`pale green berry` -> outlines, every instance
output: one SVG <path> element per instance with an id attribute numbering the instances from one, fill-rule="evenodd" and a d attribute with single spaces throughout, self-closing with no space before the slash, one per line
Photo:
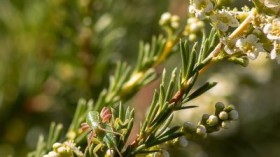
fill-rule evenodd
<path id="1" fill-rule="evenodd" d="M 230 126 L 230 122 L 228 121 L 223 121 L 221 126 L 223 127 L 221 128 L 228 129 Z"/>
<path id="2" fill-rule="evenodd" d="M 199 125 L 196 130 L 196 133 L 201 136 L 205 136 L 206 132 L 206 129 L 204 125 Z"/>
<path id="3" fill-rule="evenodd" d="M 218 118 L 216 117 L 218 116 L 213 115 L 209 116 L 209 117 L 207 121 L 207 123 L 209 126 L 213 126 L 217 124 L 218 122 Z"/>
<path id="4" fill-rule="evenodd" d="M 238 112 L 235 110 L 233 110 L 229 112 L 229 118 L 232 120 L 237 120 L 239 116 Z"/>
<path id="5" fill-rule="evenodd" d="M 224 121 L 228 119 L 228 113 L 224 111 L 223 111 L 219 113 L 219 118 Z"/>

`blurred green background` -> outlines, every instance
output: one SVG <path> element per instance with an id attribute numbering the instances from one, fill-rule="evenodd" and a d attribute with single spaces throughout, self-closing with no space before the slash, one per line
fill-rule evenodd
<path id="1" fill-rule="evenodd" d="M 168 10 L 181 16 L 186 17 L 187 4 L 185 0 L 162 1 L 158 0 L 120 0 L 116 1 L 110 0 L 0 0 L 0 156 L 26 156 L 27 152 L 35 148 L 39 133 L 47 135 L 49 124 L 54 121 L 63 123 L 65 128 L 69 125 L 79 98 L 95 99 L 103 88 L 107 87 L 109 75 L 113 73 L 116 61 L 123 60 L 133 65 L 136 59 L 139 40 L 149 41 L 153 35 L 158 35 L 161 31 L 158 25 L 160 14 Z M 240 113 L 240 120 L 232 125 L 230 129 L 210 136 L 204 141 L 189 142 L 188 147 L 170 150 L 173 156 L 212 157 L 247 157 L 280 156 L 278 149 L 280 145 L 280 136 L 278 132 L 280 128 L 280 80 L 279 65 L 266 59 L 264 55 L 246 68 L 222 63 L 211 68 L 209 72 L 202 76 L 202 81 L 209 78 L 220 83 L 215 91 L 210 92 L 208 97 L 198 100 L 201 110 L 196 109 L 187 111 L 189 117 L 182 117 L 179 112 L 176 124 L 199 117 L 213 108 L 213 103 L 222 99 L 235 105 Z M 153 88 L 146 88 L 130 103 L 136 105 L 136 112 L 140 120 L 149 101 L 139 101 L 148 95 L 152 96 Z M 171 68 L 176 66 L 180 56 L 175 53 L 164 66 Z M 244 0 L 237 0 L 239 7 L 243 4 Z"/>

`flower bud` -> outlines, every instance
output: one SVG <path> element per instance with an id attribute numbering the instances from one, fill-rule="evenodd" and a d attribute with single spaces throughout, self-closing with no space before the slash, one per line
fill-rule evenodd
<path id="1" fill-rule="evenodd" d="M 210 126 L 214 126 L 218 123 L 218 119 L 217 116 L 213 115 L 209 116 L 209 117 L 207 121 L 207 124 Z"/>
<path id="2" fill-rule="evenodd" d="M 223 111 L 219 113 L 219 118 L 224 121 L 228 119 L 228 113 L 224 111 Z"/>
<path id="3" fill-rule="evenodd" d="M 235 109 L 236 108 L 232 105 L 227 106 L 224 110 L 224 111 L 229 112 Z"/>
<path id="4" fill-rule="evenodd" d="M 206 129 L 204 125 L 199 125 L 196 130 L 196 133 L 201 136 L 205 136 L 206 132 Z"/>
<path id="5" fill-rule="evenodd" d="M 225 106 L 222 102 L 217 102 L 215 105 L 215 110 L 216 108 L 215 113 L 217 116 L 218 114 L 219 113 L 224 110 Z"/>
<path id="6" fill-rule="evenodd" d="M 230 122 L 228 121 L 223 121 L 221 125 L 223 127 L 221 128 L 228 129 L 230 125 Z"/>
<path id="7" fill-rule="evenodd" d="M 53 147 L 54 151 L 55 150 L 62 146 L 62 144 L 57 142 L 58 143 L 54 143 L 52 147 Z"/>
<path id="8" fill-rule="evenodd" d="M 197 35 L 193 33 L 191 33 L 188 38 L 190 41 L 196 41 L 197 39 Z"/>
<path id="9" fill-rule="evenodd" d="M 194 124 L 190 122 L 185 122 L 183 125 L 184 131 L 188 133 L 191 133 L 196 131 L 196 128 Z"/>
<path id="10" fill-rule="evenodd" d="M 165 25 L 169 22 L 171 18 L 171 14 L 168 12 L 166 12 L 162 14 L 160 19 L 159 23 L 161 26 Z"/>
<path id="11" fill-rule="evenodd" d="M 106 152 L 105 157 L 110 157 L 114 156 L 114 151 L 112 149 L 108 149 Z"/>
<path id="12" fill-rule="evenodd" d="M 229 112 L 229 118 L 232 120 L 237 120 L 239 116 L 238 112 L 235 110 L 233 110 Z"/>

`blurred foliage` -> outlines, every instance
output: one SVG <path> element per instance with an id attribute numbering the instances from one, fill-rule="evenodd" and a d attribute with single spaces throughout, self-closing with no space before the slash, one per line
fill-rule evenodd
<path id="1" fill-rule="evenodd" d="M 76 106 L 77 100 L 81 97 L 88 98 L 96 98 L 103 87 L 106 86 L 109 74 L 111 74 L 111 69 L 120 58 L 130 61 L 134 59 L 139 39 L 146 39 L 150 38 L 151 34 L 156 34 L 157 30 L 157 20 L 162 12 L 166 9 L 168 3 L 159 3 L 159 0 L 153 1 L 146 0 L 138 1 L 130 1 L 126 0 L 116 1 L 109 0 L 105 1 L 97 0 L 93 1 L 89 0 L 44 0 L 40 1 L 34 0 L 0 0 L 0 7 L 0 126 L 0 156 L 5 156 L 9 154 L 13 154 L 17 156 L 24 156 L 28 149 L 35 147 L 40 132 L 46 131 L 51 121 L 55 120 L 66 124 L 67 126 Z M 152 27 L 145 27 L 148 25 Z"/>

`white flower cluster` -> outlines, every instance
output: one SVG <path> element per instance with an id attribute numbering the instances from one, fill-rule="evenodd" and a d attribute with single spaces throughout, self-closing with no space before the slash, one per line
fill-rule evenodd
<path id="1" fill-rule="evenodd" d="M 51 151 L 47 154 L 42 157 L 60 157 L 69 156 L 73 156 L 73 154 L 74 154 L 79 157 L 82 157 L 83 155 L 83 153 L 78 149 L 80 148 L 76 147 L 75 143 L 74 143 L 71 141 L 67 141 L 63 143 L 54 143 L 53 146 L 53 151 Z"/>
<path id="2" fill-rule="evenodd" d="M 271 12 L 268 13 L 260 9 L 257 11 L 249 10 L 251 9 L 244 7 L 241 12 L 236 9 L 231 10 L 227 8 L 228 9 L 217 9 L 214 1 L 208 0 L 190 0 L 189 12 L 193 14 L 197 18 L 201 20 L 210 19 L 212 26 L 219 30 L 220 38 L 224 50 L 228 56 L 233 55 L 237 53 L 241 55 L 246 54 L 248 58 L 253 60 L 257 58 L 260 52 L 266 52 L 272 60 L 276 60 L 280 65 L 280 19 L 279 15 L 280 11 L 280 0 L 259 0 L 260 4 Z M 240 32 L 231 32 L 236 34 L 230 36 L 229 28 L 235 28 Z M 188 30 L 191 30 L 192 27 L 188 26 Z M 249 17 L 250 20 L 245 20 Z M 196 26 L 195 28 L 200 28 Z"/>
<path id="3" fill-rule="evenodd" d="M 197 40 L 197 37 L 202 34 L 202 30 L 204 29 L 205 25 L 203 21 L 198 18 L 194 17 L 190 17 L 187 21 L 187 23 L 184 29 L 184 30 L 183 34 L 188 37 L 190 41 L 194 41 Z"/>
<path id="4" fill-rule="evenodd" d="M 166 26 L 172 28 L 172 29 L 176 29 L 179 28 L 180 24 L 180 20 L 179 16 L 175 15 L 170 14 L 172 13 L 166 12 L 162 14 L 160 20 L 159 19 L 159 24 L 162 26 Z"/>

